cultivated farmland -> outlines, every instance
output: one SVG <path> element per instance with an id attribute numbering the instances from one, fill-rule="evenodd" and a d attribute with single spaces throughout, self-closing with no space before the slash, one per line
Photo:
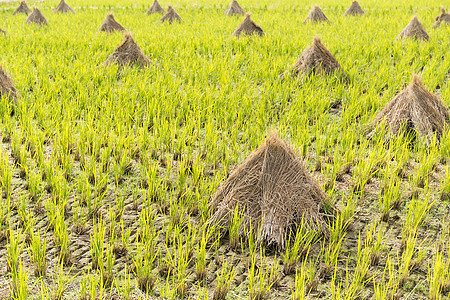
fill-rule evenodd
<path id="1" fill-rule="evenodd" d="M 64 3 L 53 1 L 27 1 L 28 10 L 18 2 L 0 2 L 0 189 L 0 299 L 447 299 L 450 295 L 450 119 L 450 28 L 443 0 L 360 1 L 358 6 L 350 1 L 326 0 L 316 2 L 254 0 L 233 2 L 175 0 L 152 5 L 153 1 L 97 0 L 69 0 Z"/>

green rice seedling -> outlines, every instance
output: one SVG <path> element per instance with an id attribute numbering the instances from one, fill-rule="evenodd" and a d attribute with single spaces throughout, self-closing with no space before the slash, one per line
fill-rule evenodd
<path id="1" fill-rule="evenodd" d="M 182 243 L 181 237 L 178 237 L 177 253 L 176 272 L 176 290 L 178 295 L 183 299 L 186 294 L 187 288 L 186 281 L 189 275 L 190 275 L 188 267 L 190 263 L 191 259 L 186 251 L 183 246 L 183 241 Z"/>
<path id="2" fill-rule="evenodd" d="M 385 184 L 379 197 L 379 202 L 381 217 L 380 217 L 382 221 L 387 222 L 389 219 L 390 212 L 393 207 L 398 207 L 401 202 L 401 197 L 402 193 L 401 188 L 401 183 L 400 179 L 396 176 L 395 172 L 384 172 L 384 180 Z"/>
<path id="3" fill-rule="evenodd" d="M 64 271 L 64 261 L 62 257 L 59 257 L 59 262 L 57 266 L 57 272 L 54 276 L 55 278 L 53 279 L 55 283 L 51 292 L 51 299 L 60 300 L 62 300 L 67 288 L 70 283 L 77 275 L 78 274 L 76 274 L 71 277 L 68 274 L 70 273 L 71 269 L 66 273 Z"/>
<path id="4" fill-rule="evenodd" d="M 83 206 L 76 204 L 72 209 L 73 213 L 72 218 L 73 225 L 73 229 L 72 229 L 75 234 L 79 235 L 87 231 L 87 222 L 88 216 L 87 211 Z"/>
<path id="5" fill-rule="evenodd" d="M 151 257 L 156 253 L 159 236 L 161 232 L 157 231 L 154 225 L 156 221 L 157 216 L 155 211 L 150 208 L 146 208 L 141 211 L 139 221 L 140 227 L 140 231 L 139 240 L 148 242 L 148 249 L 150 252 Z M 166 245 L 168 242 L 168 234 L 166 234 Z M 172 228 L 169 233 L 172 233 Z"/>
<path id="6" fill-rule="evenodd" d="M 296 270 L 295 279 L 295 284 L 294 289 L 292 295 L 292 300 L 303 300 L 307 299 L 307 292 L 308 294 L 307 288 L 308 284 L 307 280 L 308 274 L 307 276 L 308 271 L 306 265 L 306 260 L 301 264 L 300 271 Z"/>
<path id="7" fill-rule="evenodd" d="M 207 288 L 202 286 L 203 285 L 199 285 L 197 289 L 196 298 L 197 299 L 202 300 L 206 300 L 210 299 L 208 290 Z"/>
<path id="8" fill-rule="evenodd" d="M 423 260 L 425 258 L 426 252 L 420 249 L 416 249 L 417 246 L 421 248 L 421 245 L 417 245 L 417 236 L 411 233 L 406 241 L 406 244 L 402 253 L 399 264 L 399 268 L 398 272 L 399 278 L 398 284 L 401 288 L 404 285 L 410 274 L 410 272 L 413 268 L 418 266 Z"/>
<path id="9" fill-rule="evenodd" d="M 171 275 L 175 272 L 176 262 L 175 252 L 176 250 L 175 248 L 172 253 L 172 251 L 167 244 L 164 244 L 165 248 L 165 256 L 163 256 L 162 251 L 158 251 L 158 271 L 161 276 L 167 277 Z"/>
<path id="10" fill-rule="evenodd" d="M 0 165 L 0 172 L 1 188 L 4 196 L 8 199 L 10 199 L 12 190 L 12 172 L 9 166 L 8 161 L 8 155 L 4 154 L 4 152 L 1 152 Z"/>
<path id="11" fill-rule="evenodd" d="M 353 168 L 352 172 L 353 176 L 353 180 L 352 187 L 353 192 L 358 192 L 363 193 L 365 186 L 368 182 L 378 171 L 376 167 L 377 162 L 382 158 L 377 156 L 377 151 L 372 151 L 374 152 L 370 152 L 369 156 L 361 159 L 359 161 Z M 365 149 L 369 146 L 365 143 L 360 146 L 360 153 L 364 153 Z"/>
<path id="12" fill-rule="evenodd" d="M 263 249 L 261 246 L 260 250 L 261 266 L 256 271 L 256 256 L 251 257 L 250 266 L 248 273 L 248 278 L 249 282 L 248 287 L 249 299 L 267 299 L 267 298 L 272 286 L 269 280 L 270 275 L 266 267 L 262 267 L 267 265 L 267 260 Z"/>
<path id="13" fill-rule="evenodd" d="M 159 293 L 162 298 L 165 299 L 177 299 L 176 289 L 175 289 L 171 287 L 175 284 L 172 282 L 170 282 L 169 276 L 167 276 L 163 286 L 161 286 Z M 173 282 L 176 279 L 172 279 Z"/>
<path id="14" fill-rule="evenodd" d="M 24 195 L 22 195 L 20 199 L 20 202 L 17 208 L 17 211 L 20 218 L 20 222 L 23 224 L 27 224 L 29 219 L 28 204 L 28 200 L 26 196 Z"/>
<path id="15" fill-rule="evenodd" d="M 346 201 L 345 205 L 341 211 L 340 216 L 342 219 L 343 227 L 345 231 L 350 225 L 354 218 L 356 207 L 358 203 L 358 199 L 357 195 L 356 195 L 352 193 L 352 194 L 343 197 L 347 200 Z"/>
<path id="16" fill-rule="evenodd" d="M 441 193 L 440 196 L 441 200 L 450 200 L 450 169 L 447 165 L 445 168 L 445 172 L 442 180 L 441 181 L 439 191 L 440 189 Z"/>
<path id="17" fill-rule="evenodd" d="M 102 218 L 97 219 L 93 219 L 93 232 L 91 236 L 91 244 L 90 251 L 92 258 L 92 268 L 95 269 L 102 270 L 104 266 L 104 244 L 106 232 L 106 226 L 102 220 Z"/>
<path id="18" fill-rule="evenodd" d="M 33 165 L 26 170 L 28 170 L 27 179 L 27 188 L 29 195 L 30 199 L 34 201 L 38 200 L 40 198 L 41 188 L 41 176 L 36 170 L 35 166 Z"/>
<path id="19" fill-rule="evenodd" d="M 19 230 L 14 232 L 10 224 L 9 231 L 9 238 L 7 248 L 7 272 L 14 274 L 18 274 L 19 261 L 21 252 L 24 246 L 23 237 L 23 231 Z"/>
<path id="20" fill-rule="evenodd" d="M 404 244 L 407 239 L 409 239 L 411 234 L 415 235 L 419 227 L 422 223 L 425 217 L 431 208 L 434 202 L 431 202 L 430 199 L 429 191 L 425 191 L 425 192 L 421 199 L 414 198 L 408 203 L 406 216 L 404 226 L 402 226 L 402 243 Z"/>
<path id="21" fill-rule="evenodd" d="M 334 269 L 337 263 L 340 251 L 345 235 L 343 223 L 343 219 L 338 214 L 330 229 L 330 241 L 326 247 L 325 242 L 322 246 L 321 254 L 323 255 L 324 265 L 320 271 L 320 277 L 326 277 L 330 276 Z"/>
<path id="22" fill-rule="evenodd" d="M 283 255 L 283 272 L 286 274 L 291 274 L 294 272 L 299 259 L 303 257 L 309 250 L 309 248 L 312 244 L 317 236 L 317 233 L 307 229 L 303 218 L 296 230 L 295 237 L 293 242 L 291 241 L 292 235 L 291 233 L 287 238 L 286 243 L 286 247 L 285 251 Z"/>
<path id="23" fill-rule="evenodd" d="M 41 237 L 39 231 L 33 232 L 31 238 L 31 244 L 29 248 L 29 254 L 31 258 L 34 268 L 34 275 L 38 277 L 45 277 L 47 273 L 47 265 L 46 258 L 47 242 L 45 238 L 43 240 Z"/>
<path id="24" fill-rule="evenodd" d="M 130 300 L 132 297 L 133 288 L 132 286 L 131 273 L 127 271 L 127 267 L 125 264 L 124 276 L 119 279 L 117 276 L 115 279 L 115 283 L 114 285 L 120 297 L 125 300 Z"/>
<path id="25" fill-rule="evenodd" d="M 231 221 L 228 227 L 229 241 L 229 245 L 230 249 L 235 250 L 237 250 L 240 246 L 240 240 L 241 228 L 244 217 L 244 213 L 243 213 L 245 209 L 239 209 L 238 205 L 236 205 Z"/>
<path id="26" fill-rule="evenodd" d="M 378 265 L 382 253 L 385 247 L 385 242 L 383 242 L 384 228 L 382 224 L 377 226 L 376 223 L 371 223 L 366 230 L 365 249 L 369 249 L 370 253 L 370 265 L 373 266 Z"/>
<path id="27" fill-rule="evenodd" d="M 425 151 L 421 152 L 421 154 L 418 158 L 418 166 L 414 174 L 413 179 L 413 183 L 420 188 L 424 187 L 426 181 L 428 181 L 428 177 L 434 169 L 438 160 L 438 155 L 439 155 L 437 147 L 427 147 Z"/>
<path id="28" fill-rule="evenodd" d="M 114 280 L 114 273 L 113 271 L 115 260 L 114 248 L 114 244 L 108 243 L 106 245 L 106 254 L 105 252 L 106 259 L 104 269 L 100 269 L 102 273 L 103 286 L 109 288 L 112 284 Z"/>
<path id="29" fill-rule="evenodd" d="M 152 253 L 147 249 L 151 246 L 149 242 L 143 241 L 145 242 L 137 242 L 136 247 L 136 254 L 134 255 L 133 262 L 135 270 L 135 275 L 139 289 L 146 293 L 153 291 L 156 281 L 155 276 L 152 271 L 154 262 L 159 253 L 159 251 Z"/>
<path id="30" fill-rule="evenodd" d="M 120 220 L 122 217 L 124 212 L 125 206 L 125 198 L 123 193 L 119 196 L 118 197 L 116 192 L 115 197 L 115 201 L 116 205 L 115 210 L 116 220 Z"/>
<path id="31" fill-rule="evenodd" d="M 359 298 L 361 294 L 364 287 L 367 282 L 371 280 L 371 278 L 367 279 L 367 275 L 371 264 L 371 248 L 367 247 L 362 248 L 362 244 L 361 236 L 359 236 L 358 243 L 357 264 L 354 270 L 350 271 L 347 268 L 347 276 L 352 278 L 348 278 L 346 282 L 347 284 L 346 290 L 346 294 L 349 299 L 354 299 Z M 351 273 L 351 275 L 348 274 Z"/>
<path id="32" fill-rule="evenodd" d="M 68 266 L 72 264 L 72 257 L 70 247 L 69 249 L 70 243 L 70 238 L 64 216 L 63 208 L 58 208 L 57 211 L 54 222 L 54 230 L 53 228 L 55 244 L 59 249 L 59 256 L 63 261 L 64 265 Z M 61 205 L 64 207 L 64 204 Z"/>
<path id="33" fill-rule="evenodd" d="M 271 264 L 269 264 L 269 268 L 268 285 L 275 288 L 279 286 L 281 278 L 280 265 L 278 262 L 277 255 L 275 255 Z"/>
<path id="34" fill-rule="evenodd" d="M 170 197 L 169 200 L 169 219 L 173 227 L 177 226 L 182 227 L 186 226 L 187 221 L 186 208 L 180 205 L 179 206 L 175 197 Z"/>
<path id="35" fill-rule="evenodd" d="M 98 275 L 94 274 L 88 276 L 89 282 L 89 295 L 88 299 L 96 299 L 102 296 L 103 292 L 102 280 L 101 279 Z"/>
<path id="36" fill-rule="evenodd" d="M 207 247 L 210 239 L 214 231 L 214 227 L 208 227 L 202 229 L 201 239 L 197 242 L 196 251 L 196 260 L 195 264 L 196 268 L 196 277 L 199 282 L 204 282 L 207 274 L 207 267 L 206 254 L 214 246 L 217 241 L 215 241 Z"/>
<path id="37" fill-rule="evenodd" d="M 12 270 L 11 275 L 10 293 L 11 293 L 13 299 L 18 299 L 22 300 L 28 299 L 29 295 L 29 285 L 28 287 L 29 274 L 25 268 L 23 263 L 20 258 L 18 259 L 16 269 Z"/>
<path id="38" fill-rule="evenodd" d="M 444 253 L 443 253 L 437 249 L 433 257 L 433 262 L 428 268 L 428 276 L 430 281 L 429 284 L 429 296 L 430 300 L 437 300 L 442 298 L 441 293 L 443 290 L 444 284 L 449 285 L 445 283 L 449 281 L 449 274 L 448 263 L 444 259 Z"/>
<path id="39" fill-rule="evenodd" d="M 89 274 L 90 270 L 89 268 L 87 273 L 83 272 L 79 282 L 80 286 L 79 288 L 80 292 L 79 294 L 80 300 L 89 300 L 90 290 L 90 276 Z"/>
<path id="40" fill-rule="evenodd" d="M 184 246 L 185 256 L 189 259 L 191 259 L 193 255 L 195 249 L 195 245 L 197 242 L 199 234 L 199 230 L 196 225 L 191 222 L 187 222 L 187 227 L 183 234 L 184 240 Z"/>
<path id="41" fill-rule="evenodd" d="M 127 255 L 130 251 L 130 247 L 129 243 L 131 234 L 131 229 L 126 227 L 123 219 L 121 219 L 120 222 L 121 234 L 120 238 L 120 242 L 116 242 L 114 246 L 114 252 L 118 255 L 123 256 Z M 152 255 L 155 251 L 154 248 L 156 243 L 155 239 L 151 240 L 153 248 L 150 248 L 150 252 Z"/>
<path id="42" fill-rule="evenodd" d="M 7 230 L 9 229 L 4 225 L 9 223 L 9 222 L 8 218 L 10 214 L 10 204 L 9 206 L 10 199 L 6 199 L 4 200 L 6 201 L 2 202 L 0 197 L 0 242 L 4 241 L 7 237 Z"/>
<path id="43" fill-rule="evenodd" d="M 214 290 L 213 297 L 214 300 L 225 300 L 229 291 L 231 283 L 234 278 L 236 272 L 234 267 L 230 269 L 229 268 L 227 262 L 225 261 L 222 266 L 221 270 L 217 272 L 217 285 Z"/>
<path id="44" fill-rule="evenodd" d="M 317 271 L 316 266 L 316 262 L 309 260 L 308 262 L 306 276 L 307 283 L 306 286 L 306 293 L 308 293 L 308 294 L 317 290 L 317 287 L 319 283 L 317 279 L 316 278 L 316 273 Z"/>

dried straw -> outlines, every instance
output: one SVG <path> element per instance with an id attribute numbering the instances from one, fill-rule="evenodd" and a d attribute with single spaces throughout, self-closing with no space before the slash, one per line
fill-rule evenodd
<path id="1" fill-rule="evenodd" d="M 111 13 L 107 15 L 105 20 L 101 26 L 99 30 L 99 31 L 103 31 L 109 33 L 113 33 L 111 32 L 117 31 L 122 32 L 120 31 L 125 31 L 125 28 L 115 20 L 114 15 Z"/>
<path id="2" fill-rule="evenodd" d="M 43 25 L 47 25 L 48 23 L 46 19 L 40 11 L 39 9 L 35 8 L 34 8 L 32 13 L 28 16 L 26 20 L 26 24 L 36 24 L 40 26 Z"/>
<path id="3" fill-rule="evenodd" d="M 54 11 L 58 13 L 70 13 L 68 12 L 74 13 L 74 10 L 63 0 L 61 0 L 57 7 L 56 7 Z"/>
<path id="4" fill-rule="evenodd" d="M 396 136 L 402 132 L 416 132 L 431 141 L 435 133 L 438 141 L 443 133 L 445 128 L 449 123 L 449 115 L 446 108 L 438 97 L 427 90 L 423 85 L 419 77 L 414 74 L 411 84 L 388 103 L 376 116 L 371 127 L 373 128 L 368 137 L 373 135 L 378 128 L 379 124 L 384 123 L 390 130 L 386 139 Z"/>
<path id="5" fill-rule="evenodd" d="M 314 22 L 329 22 L 329 19 L 328 19 L 320 8 L 319 6 L 315 5 L 309 12 L 309 13 L 304 22 L 305 23 L 309 21 Z"/>
<path id="6" fill-rule="evenodd" d="M 225 15 L 227 16 L 240 15 L 245 15 L 245 11 L 242 8 L 238 3 L 236 0 L 233 0 L 230 5 L 228 9 L 225 11 Z"/>
<path id="7" fill-rule="evenodd" d="M 108 58 L 104 63 L 105 66 L 109 65 L 113 63 L 117 64 L 121 67 L 130 66 L 146 67 L 146 66 L 150 65 L 150 61 L 143 53 L 140 48 L 137 44 L 133 39 L 130 33 L 126 32 L 124 36 L 124 40 L 115 50 Z"/>
<path id="8" fill-rule="evenodd" d="M 168 8 L 166 14 L 159 20 L 162 22 L 167 22 L 170 24 L 174 22 L 175 21 L 180 22 L 184 21 L 182 19 L 172 6 L 168 6 Z"/>
<path id="9" fill-rule="evenodd" d="M 12 81 L 9 76 L 3 69 L 1 65 L 0 66 L 0 97 L 7 97 L 11 100 L 13 100 L 16 104 L 17 94 Z"/>
<path id="10" fill-rule="evenodd" d="M 148 15 L 157 13 L 161 14 L 165 14 L 165 10 L 163 8 L 159 3 L 157 0 L 154 0 L 154 1 L 151 7 L 147 10 L 146 14 Z"/>
<path id="11" fill-rule="evenodd" d="M 324 215 L 324 209 L 323 204 L 327 196 L 317 182 L 306 170 L 303 163 L 295 154 L 288 144 L 280 140 L 275 133 L 270 135 L 260 147 L 248 156 L 246 160 L 235 169 L 227 180 L 222 183 L 217 190 L 209 206 L 214 213 L 210 222 L 222 226 L 229 225 L 236 207 L 243 209 L 244 217 L 240 230 L 242 235 L 248 234 L 248 230 L 251 226 L 256 234 L 256 228 L 260 223 L 260 241 L 269 244 L 273 244 L 283 248 L 285 244 L 285 238 L 292 228 L 299 224 L 303 218 L 308 228 L 327 234 L 327 225 Z"/>
<path id="12" fill-rule="evenodd" d="M 363 9 L 361 7 L 357 1 L 353 1 L 351 5 L 346 11 L 344 14 L 344 16 L 355 16 L 364 15 L 365 13 Z"/>
<path id="13" fill-rule="evenodd" d="M 445 9 L 442 5 L 441 8 L 441 13 L 437 18 L 436 16 L 436 21 L 433 25 L 433 28 L 435 28 L 439 27 L 441 23 L 444 23 L 444 25 L 450 25 L 450 14 L 446 13 Z"/>
<path id="14" fill-rule="evenodd" d="M 256 24 L 251 18 L 249 13 L 247 13 L 244 19 L 233 33 L 232 35 L 238 37 L 241 35 L 251 35 L 256 34 L 262 36 L 264 36 L 264 32 L 261 27 Z"/>
<path id="15" fill-rule="evenodd" d="M 410 22 L 401 32 L 397 37 L 397 39 L 401 38 L 404 39 L 409 38 L 413 38 L 421 40 L 425 40 L 427 41 L 429 40 L 429 36 L 420 23 L 416 16 L 414 16 Z"/>
<path id="16" fill-rule="evenodd" d="M 28 6 L 25 1 L 22 1 L 19 6 L 13 13 L 13 15 L 20 14 L 25 14 L 27 15 L 32 12 L 30 8 Z"/>
<path id="17" fill-rule="evenodd" d="M 334 72 L 342 70 L 341 66 L 333 55 L 321 42 L 320 37 L 315 37 L 312 46 L 304 50 L 299 60 L 294 64 L 289 72 L 292 77 L 298 76 L 299 74 L 304 75 L 309 75 L 313 73 L 326 74 L 324 75 L 330 74 Z M 283 78 L 287 75 L 284 73 L 279 76 Z"/>

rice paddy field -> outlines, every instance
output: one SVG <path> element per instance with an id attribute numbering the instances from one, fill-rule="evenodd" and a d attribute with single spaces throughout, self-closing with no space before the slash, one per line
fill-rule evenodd
<path id="1" fill-rule="evenodd" d="M 432 27 L 445 0 L 361 0 L 365 16 L 343 17 L 352 1 L 241 0 L 239 4 L 264 31 L 264 36 L 231 36 L 245 16 L 224 16 L 230 2 L 180 0 L 159 3 L 166 9 L 171 4 L 184 22 L 160 23 L 161 14 L 145 15 L 151 1 L 99 0 L 69 0 L 75 13 L 59 14 L 52 12 L 59 1 L 28 1 L 29 8 L 38 7 L 49 22 L 46 26 L 26 25 L 26 14 L 12 15 L 20 2 L 0 2 L 0 28 L 7 32 L 0 36 L 0 63 L 11 78 L 17 92 L 16 105 L 4 94 L 0 102 L 0 299 L 432 299 L 450 298 L 450 135 L 445 129 L 441 136 L 415 137 L 405 133 L 386 140 L 389 128 L 382 128 L 368 137 L 375 115 L 418 75 L 426 89 L 440 98 L 446 108 L 450 105 L 450 26 Z M 325 193 L 327 205 L 336 208 L 328 217 L 327 234 L 321 234 L 300 222 L 277 248 L 260 242 L 257 234 L 241 234 L 245 209 L 235 210 L 230 224 L 221 227 L 210 220 L 214 212 L 210 204 L 221 183 L 274 131 L 290 146 Z M 291 67 L 317 36 L 337 60 L 346 76 L 338 73 L 278 78 Z M 123 33 L 98 32 L 107 14 L 112 12 L 116 20 L 127 29 L 151 63 L 145 68 L 102 65 L 124 38 Z M 395 39 L 415 14 L 430 37 L 428 41 Z M 318 4 L 331 22 L 302 23 L 314 3 Z"/>

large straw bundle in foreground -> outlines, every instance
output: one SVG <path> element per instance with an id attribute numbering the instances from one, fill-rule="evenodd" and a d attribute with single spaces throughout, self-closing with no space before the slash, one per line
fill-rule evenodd
<path id="1" fill-rule="evenodd" d="M 104 65 L 109 65 L 115 63 L 122 67 L 127 66 L 133 66 L 144 67 L 149 65 L 150 63 L 149 59 L 143 54 L 140 48 L 129 33 L 125 33 L 125 37 L 123 41 L 108 58 L 104 63 Z"/>
<path id="2" fill-rule="evenodd" d="M 309 13 L 304 22 L 305 23 L 309 21 L 314 22 L 329 22 L 329 20 L 325 15 L 319 6 L 315 5 L 309 12 Z"/>
<path id="3" fill-rule="evenodd" d="M 109 33 L 111 33 L 115 31 L 119 31 L 120 32 L 125 30 L 125 29 L 121 24 L 116 21 L 113 14 L 111 13 L 107 15 L 99 30 L 99 31 L 103 31 Z"/>
<path id="4" fill-rule="evenodd" d="M 441 13 L 437 18 L 436 16 L 436 21 L 433 25 L 433 28 L 436 28 L 440 26 L 442 22 L 445 25 L 450 25 L 450 14 L 446 13 L 445 9 L 442 5 L 441 9 Z"/>
<path id="5" fill-rule="evenodd" d="M 245 12 L 236 0 L 233 0 L 230 5 L 228 9 L 225 11 L 225 15 L 227 16 L 240 15 L 245 15 Z"/>
<path id="6" fill-rule="evenodd" d="M 379 124 L 384 123 L 389 129 L 387 139 L 402 132 L 411 132 L 416 133 L 431 140 L 435 133 L 438 140 L 441 137 L 445 129 L 449 124 L 449 115 L 446 108 L 438 97 L 427 90 L 423 85 L 419 77 L 414 74 L 411 84 L 388 103 L 383 110 L 378 113 L 375 118 L 372 125 L 373 129 L 369 136 L 373 134 Z"/>
<path id="7" fill-rule="evenodd" d="M 312 46 L 304 50 L 304 51 L 299 59 L 292 67 L 290 71 L 287 72 L 293 77 L 294 77 L 300 74 L 307 75 L 314 73 L 325 74 L 329 74 L 338 71 L 342 70 L 341 66 L 333 55 L 321 42 L 320 37 L 315 37 Z M 287 75 L 285 73 L 279 76 L 283 78 Z"/>
<path id="8" fill-rule="evenodd" d="M 397 37 L 397 39 L 401 38 L 404 39 L 409 38 L 413 38 L 421 40 L 429 40 L 429 36 L 425 30 L 424 29 L 422 25 L 419 21 L 415 15 L 410 22 L 401 32 Z"/>
<path id="9" fill-rule="evenodd" d="M 262 36 L 264 35 L 264 32 L 261 27 L 256 24 L 250 17 L 250 14 L 246 14 L 246 15 L 244 19 L 233 33 L 232 35 L 238 37 L 241 35 L 252 35 L 254 34 Z"/>
<path id="10" fill-rule="evenodd" d="M 30 12 L 31 14 L 31 10 L 28 6 L 25 1 L 22 1 L 15 11 L 14 10 L 13 15 L 20 14 L 27 14 L 27 16 Z"/>
<path id="11" fill-rule="evenodd" d="M 34 8 L 32 13 L 27 17 L 26 22 L 28 24 L 36 24 L 40 26 L 43 25 L 47 25 L 47 23 L 48 23 L 46 19 L 40 11 L 39 9 L 35 8 Z"/>
<path id="12" fill-rule="evenodd" d="M 265 142 L 234 170 L 227 180 L 219 186 L 210 205 L 214 213 L 210 222 L 222 226 L 230 224 L 234 211 L 237 207 L 244 210 L 244 219 L 240 229 L 242 234 L 246 234 L 251 225 L 254 230 L 260 225 L 260 240 L 268 244 L 276 245 L 282 248 L 285 246 L 285 238 L 292 228 L 300 224 L 302 218 L 308 228 L 327 234 L 327 223 L 324 217 L 324 202 L 326 195 L 317 182 L 306 170 L 303 163 L 294 153 L 288 144 L 280 140 L 276 134 L 271 134 Z"/>

